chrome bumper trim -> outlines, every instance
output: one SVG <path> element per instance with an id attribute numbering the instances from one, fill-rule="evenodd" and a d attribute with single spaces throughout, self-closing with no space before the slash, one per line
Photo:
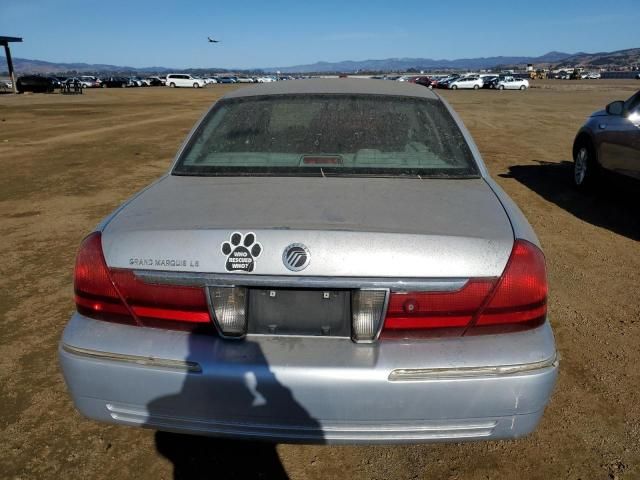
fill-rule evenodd
<path id="1" fill-rule="evenodd" d="M 287 275 L 254 275 L 202 273 L 155 271 L 147 270 L 143 271 L 135 271 L 136 276 L 147 283 L 198 286 L 236 286 L 282 288 L 340 288 L 349 289 L 388 288 L 394 291 L 456 291 L 464 287 L 468 280 L 464 278 L 443 278 L 435 279 L 401 278 L 345 277 L 326 277 Z"/>
<path id="2" fill-rule="evenodd" d="M 531 372 L 551 367 L 556 367 L 560 364 L 557 354 L 547 359 L 539 362 L 523 364 L 496 366 L 474 367 L 448 368 L 420 369 L 395 369 L 389 375 L 388 380 L 397 382 L 406 381 L 420 381 L 446 379 L 456 379 L 486 377 L 499 377 Z"/>
<path id="3" fill-rule="evenodd" d="M 62 349 L 66 352 L 75 355 L 95 359 L 129 363 L 149 367 L 163 368 L 183 371 L 191 373 L 201 373 L 203 368 L 196 362 L 168 359 L 121 354 L 93 350 L 75 347 L 62 343 Z"/>

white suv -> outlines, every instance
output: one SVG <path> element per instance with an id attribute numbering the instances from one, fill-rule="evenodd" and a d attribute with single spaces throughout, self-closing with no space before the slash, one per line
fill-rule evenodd
<path id="1" fill-rule="evenodd" d="M 188 74 L 168 74 L 166 77 L 166 85 L 170 87 L 186 87 L 201 88 L 205 86 L 204 80 L 194 77 Z"/>

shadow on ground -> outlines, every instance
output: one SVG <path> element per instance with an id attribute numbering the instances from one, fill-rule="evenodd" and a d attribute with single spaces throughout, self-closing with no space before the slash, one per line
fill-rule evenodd
<path id="1" fill-rule="evenodd" d="M 513 178 L 544 198 L 582 220 L 635 240 L 640 240 L 640 182 L 619 178 L 604 178 L 600 185 L 592 191 L 584 193 L 577 190 L 573 184 L 573 162 L 565 161 L 560 163 L 542 162 L 531 165 L 520 165 L 509 167 L 509 174 L 500 174 L 504 178 Z"/>
<path id="2" fill-rule="evenodd" d="M 274 444 L 258 442 L 230 440 L 162 432 L 156 432 L 155 436 L 157 452 L 172 462 L 174 469 L 174 480 L 191 479 L 247 479 L 286 480 L 288 476 L 280 460 Z"/>

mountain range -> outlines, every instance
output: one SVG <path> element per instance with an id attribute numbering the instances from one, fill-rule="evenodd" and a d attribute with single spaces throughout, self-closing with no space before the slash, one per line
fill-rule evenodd
<path id="1" fill-rule="evenodd" d="M 582 52 L 572 54 L 554 51 L 536 57 L 524 56 L 501 56 L 459 59 L 400 58 L 374 59 L 360 61 L 320 62 L 310 64 L 281 67 L 246 69 L 200 68 L 194 69 L 159 67 L 135 67 L 100 64 L 76 63 L 60 63 L 18 58 L 14 58 L 14 65 L 17 73 L 50 73 L 67 72 L 120 73 L 131 72 L 148 73 L 165 73 L 175 71 L 198 73 L 214 71 L 218 72 L 237 71 L 255 72 L 259 71 L 289 73 L 328 73 L 332 72 L 351 73 L 362 71 L 375 72 L 405 71 L 412 70 L 474 70 L 530 64 L 545 66 L 571 67 L 577 65 L 595 68 L 628 66 L 640 63 L 640 47 L 612 52 L 586 53 Z M 6 60 L 0 56 L 0 71 L 5 70 Z"/>
<path id="2" fill-rule="evenodd" d="M 311 64 L 286 67 L 273 67 L 264 69 L 268 71 L 279 71 L 283 73 L 337 72 L 350 73 L 360 71 L 405 71 L 410 69 L 423 70 L 446 69 L 486 69 L 501 65 L 512 65 L 532 63 L 537 64 L 549 64 L 558 62 L 572 56 L 572 54 L 554 51 L 538 57 L 516 56 L 502 56 L 458 59 L 453 60 L 443 59 L 438 60 L 427 58 L 394 58 L 375 60 L 328 62 L 319 62 Z"/>

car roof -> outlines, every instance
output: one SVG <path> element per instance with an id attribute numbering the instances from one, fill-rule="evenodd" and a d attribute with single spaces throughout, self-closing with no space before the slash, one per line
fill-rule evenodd
<path id="1" fill-rule="evenodd" d="M 265 83 L 239 89 L 227 94 L 222 98 L 238 98 L 267 95 L 323 94 L 349 94 L 382 95 L 416 97 L 434 100 L 440 99 L 433 91 L 422 86 L 407 82 L 399 82 L 371 79 L 339 78 L 341 79 L 311 79 L 291 80 L 269 83 Z"/>

